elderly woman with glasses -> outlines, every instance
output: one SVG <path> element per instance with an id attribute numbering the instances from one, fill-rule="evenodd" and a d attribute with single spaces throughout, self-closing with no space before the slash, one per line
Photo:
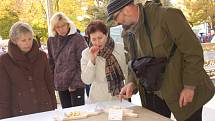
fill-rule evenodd
<path id="1" fill-rule="evenodd" d="M 87 46 L 87 45 L 83 37 L 77 32 L 77 28 L 76 27 L 73 23 L 64 13 L 60 12 L 54 14 L 51 19 L 51 25 L 50 27 L 51 35 L 48 39 L 48 47 L 49 63 L 51 67 L 51 71 L 53 75 L 56 90 L 59 92 L 59 95 L 62 107 L 65 108 L 82 105 L 85 103 L 84 96 L 84 84 L 81 80 L 81 69 L 80 65 L 81 53 Z"/>
<path id="2" fill-rule="evenodd" d="M 115 100 L 119 94 L 120 91 L 124 84 L 124 82 L 127 76 L 127 67 L 125 59 L 124 47 L 123 44 L 114 42 L 114 40 L 108 36 L 108 31 L 106 26 L 102 21 L 98 20 L 92 22 L 87 26 L 86 33 L 90 39 L 90 44 L 89 48 L 86 48 L 82 53 L 81 64 L 82 74 L 81 72 L 82 81 L 86 84 L 91 84 L 91 87 L 89 97 L 90 103 L 93 103 L 101 101 Z"/>

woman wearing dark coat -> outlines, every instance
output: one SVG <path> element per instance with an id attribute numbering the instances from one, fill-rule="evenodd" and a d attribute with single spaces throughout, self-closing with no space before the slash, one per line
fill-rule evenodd
<path id="1" fill-rule="evenodd" d="M 8 45 L 8 53 L 1 55 L 0 60 L 0 119 L 23 115 L 40 112 L 53 110 L 57 106 L 56 102 L 56 98 L 54 92 L 54 86 L 53 82 L 50 77 L 50 72 L 47 58 L 45 53 L 39 50 L 38 46 L 35 40 L 33 40 L 33 32 L 31 27 L 27 23 L 17 22 L 12 27 L 10 31 L 10 39 Z"/>
<path id="2" fill-rule="evenodd" d="M 85 86 L 81 79 L 81 69 L 80 65 L 81 53 L 87 46 L 87 45 L 83 37 L 77 32 L 77 28 L 76 27 L 70 19 L 62 13 L 58 12 L 59 13 L 54 14 L 51 19 L 51 23 L 50 27 L 51 35 L 48 39 L 48 46 L 49 62 L 54 80 L 55 85 L 55 89 L 59 92 L 59 95 L 62 107 L 65 108 L 82 105 L 84 105 L 84 92 L 85 92 L 84 88 Z"/>

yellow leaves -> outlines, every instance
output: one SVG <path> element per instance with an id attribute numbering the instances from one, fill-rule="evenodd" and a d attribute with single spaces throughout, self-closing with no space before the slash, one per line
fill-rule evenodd
<path id="1" fill-rule="evenodd" d="M 9 22 L 5 18 L 11 17 L 10 24 L 7 24 L 9 27 L 15 22 L 19 20 L 27 22 L 31 25 L 36 32 L 35 31 L 36 35 L 38 31 L 43 33 L 42 37 L 47 37 L 47 33 L 45 33 L 48 28 L 47 28 L 46 7 L 46 0 L 1 0 L 0 5 L 0 20 L 4 18 L 4 23 L 8 23 Z M 90 7 L 95 6 L 94 1 L 95 0 L 51 0 L 52 2 L 53 13 L 60 11 L 65 13 L 76 25 L 81 31 L 84 31 L 87 24 L 88 24 L 86 20 L 90 19 L 88 14 L 87 11 L 88 11 Z M 77 19 L 77 18 L 81 18 L 82 19 Z M 10 30 L 6 30 L 4 31 L 8 31 Z"/>
<path id="2" fill-rule="evenodd" d="M 13 0 L 9 1 L 11 0 L 2 0 L 0 3 L 0 19 L 3 18 L 3 17 L 8 15 L 8 8 L 9 10 L 8 6 L 12 4 Z"/>
<path id="3" fill-rule="evenodd" d="M 56 6 L 52 8 L 54 8 L 54 13 L 59 11 L 63 12 L 76 24 L 77 28 L 78 28 L 82 31 L 84 31 L 86 26 L 86 23 L 84 21 L 89 15 L 87 14 L 87 10 L 88 10 L 90 6 L 94 6 L 94 0 L 54 0 L 53 2 L 53 6 Z"/>
<path id="4" fill-rule="evenodd" d="M 184 11 L 188 13 L 186 17 L 188 18 L 188 20 L 194 24 L 198 24 L 202 22 L 209 22 L 209 23 L 213 21 L 214 20 L 210 20 L 209 18 L 213 18 L 214 15 L 215 17 L 215 1 L 213 0 L 183 0 L 185 8 Z"/>
<path id="5" fill-rule="evenodd" d="M 5 22 L 6 23 L 11 23 L 9 24 L 5 25 L 10 27 L 10 26 L 17 21 L 24 21 L 30 24 L 33 28 L 36 34 L 43 32 L 45 34 L 42 36 L 47 36 L 44 30 L 44 28 L 47 29 L 46 14 L 45 7 L 45 0 L 2 0 L 0 3 L 0 19 L 3 18 L 4 20 L 1 24 L 0 26 L 3 26 Z M 6 28 L 4 31 L 8 32 L 10 28 Z M 6 37 L 7 34 L 3 35 Z M 9 19 L 4 19 L 7 18 Z"/>

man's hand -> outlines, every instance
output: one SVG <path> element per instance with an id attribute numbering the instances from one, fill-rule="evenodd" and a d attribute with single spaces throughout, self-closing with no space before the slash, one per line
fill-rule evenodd
<path id="1" fill-rule="evenodd" d="M 194 89 L 184 88 L 181 92 L 179 100 L 179 105 L 181 108 L 185 106 L 189 103 L 192 102 L 194 94 Z"/>
<path id="2" fill-rule="evenodd" d="M 131 97 L 133 93 L 134 87 L 135 89 L 135 84 L 132 82 L 131 82 L 127 84 L 121 89 L 120 95 L 119 93 L 119 98 L 120 100 L 125 99 L 131 98 Z"/>
<path id="3" fill-rule="evenodd" d="M 91 55 L 90 53 L 91 62 L 95 65 L 95 61 L 98 53 L 99 51 L 99 47 L 97 46 L 92 46 L 90 49 L 90 51 Z"/>

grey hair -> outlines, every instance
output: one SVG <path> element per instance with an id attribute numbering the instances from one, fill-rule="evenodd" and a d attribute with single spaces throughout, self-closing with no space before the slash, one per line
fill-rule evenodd
<path id="1" fill-rule="evenodd" d="M 62 12 L 58 12 L 56 13 L 51 17 L 50 22 L 49 31 L 50 29 L 50 36 L 55 36 L 57 33 L 55 29 L 55 25 L 60 21 L 61 21 L 68 24 L 72 35 L 74 33 L 77 31 L 76 28 L 76 27 L 72 21 Z"/>
<path id="2" fill-rule="evenodd" d="M 20 37 L 21 34 L 30 33 L 32 33 L 33 36 L 34 33 L 32 27 L 27 23 L 19 21 L 20 22 L 15 22 L 17 23 L 13 24 L 9 32 L 9 37 L 12 42 L 15 42 L 16 39 Z"/>

